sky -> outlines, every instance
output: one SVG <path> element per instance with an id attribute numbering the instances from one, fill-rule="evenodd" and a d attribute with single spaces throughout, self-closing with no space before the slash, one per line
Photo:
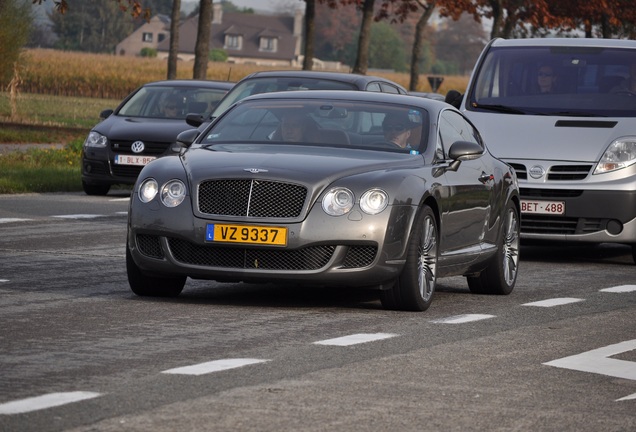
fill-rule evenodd
<path id="1" fill-rule="evenodd" d="M 299 8 L 304 8 L 304 0 L 231 0 L 233 4 L 239 7 L 245 7 L 252 8 L 256 10 L 276 11 L 282 7 L 291 4 Z M 213 1 L 216 3 L 217 1 Z"/>

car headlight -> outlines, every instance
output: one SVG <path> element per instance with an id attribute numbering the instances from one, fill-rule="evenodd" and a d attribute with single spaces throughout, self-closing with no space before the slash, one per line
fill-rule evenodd
<path id="1" fill-rule="evenodd" d="M 140 186 L 139 191 L 139 198 L 142 202 L 147 203 L 151 201 L 158 193 L 158 183 L 153 178 L 149 178 L 144 180 Z"/>
<path id="2" fill-rule="evenodd" d="M 360 202 L 360 207 L 362 211 L 368 214 L 373 215 L 377 214 L 381 212 L 387 207 L 388 203 L 388 194 L 384 191 L 380 189 L 370 189 L 364 193 L 361 197 Z"/>
<path id="3" fill-rule="evenodd" d="M 600 174 L 613 171 L 627 167 L 636 163 L 636 137 L 627 137 L 618 139 L 611 143 L 601 158 L 594 171 L 594 174 Z"/>
<path id="4" fill-rule="evenodd" d="M 322 208 L 328 215 L 335 216 L 339 216 L 348 213 L 352 208 L 355 201 L 354 194 L 349 189 L 341 187 L 336 187 L 327 192 L 322 201 Z"/>
<path id="5" fill-rule="evenodd" d="M 161 190 L 161 200 L 164 205 L 168 207 L 176 207 L 184 201 L 186 194 L 186 186 L 182 181 L 174 179 L 176 180 L 171 180 L 164 185 Z"/>
<path id="6" fill-rule="evenodd" d="M 107 137 L 95 131 L 91 131 L 88 135 L 84 143 L 84 147 L 95 147 L 102 148 L 106 147 L 107 143 Z"/>

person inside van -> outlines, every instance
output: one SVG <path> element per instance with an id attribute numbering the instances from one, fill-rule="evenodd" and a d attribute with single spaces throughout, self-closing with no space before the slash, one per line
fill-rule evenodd
<path id="1" fill-rule="evenodd" d="M 623 92 L 636 93 L 636 60 L 632 60 L 630 65 L 629 76 L 625 79 L 618 85 L 614 87 L 609 91 L 612 93 L 618 93 Z"/>
<path id="2" fill-rule="evenodd" d="M 556 85 L 557 77 L 555 72 L 552 66 L 548 65 L 543 65 L 539 67 L 537 75 L 537 82 L 539 89 L 540 93 L 544 94 L 547 93 L 554 93 L 556 90 Z"/>

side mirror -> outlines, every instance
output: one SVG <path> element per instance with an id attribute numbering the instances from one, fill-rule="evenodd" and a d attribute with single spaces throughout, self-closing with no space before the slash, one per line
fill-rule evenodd
<path id="1" fill-rule="evenodd" d="M 451 146 L 449 150 L 449 157 L 453 160 L 469 160 L 476 159 L 482 155 L 485 149 L 480 145 L 476 143 L 468 141 L 455 141 Z"/>
<path id="2" fill-rule="evenodd" d="M 449 150 L 449 156 L 452 161 L 448 169 L 451 171 L 456 171 L 459 167 L 462 161 L 476 159 L 480 157 L 484 153 L 484 148 L 480 145 L 476 143 L 467 141 L 457 141 L 452 144 Z"/>
<path id="3" fill-rule="evenodd" d="M 99 115 L 101 119 L 105 119 L 111 115 L 113 114 L 114 110 L 112 109 L 106 109 L 102 111 L 101 111 L 100 115 Z"/>
<path id="4" fill-rule="evenodd" d="M 461 104 L 463 97 L 463 95 L 459 92 L 455 90 L 449 90 L 446 95 L 445 98 L 445 102 L 453 106 L 458 109 L 460 109 Z"/>
<path id="5" fill-rule="evenodd" d="M 186 122 L 187 124 L 196 128 L 198 127 L 205 122 L 205 118 L 200 114 L 193 113 L 189 113 L 186 117 Z"/>
<path id="6" fill-rule="evenodd" d="M 189 129 L 178 134 L 176 141 L 177 145 L 182 147 L 189 148 L 196 139 L 200 132 L 198 129 Z"/>

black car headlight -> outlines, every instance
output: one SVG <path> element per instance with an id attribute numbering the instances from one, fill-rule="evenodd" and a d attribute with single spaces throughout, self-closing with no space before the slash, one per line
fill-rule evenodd
<path id="1" fill-rule="evenodd" d="M 151 201 L 157 194 L 159 189 L 158 184 L 155 179 L 151 178 L 147 178 L 149 179 L 144 180 L 140 186 L 139 191 L 139 198 L 142 202 L 147 203 Z"/>
<path id="2" fill-rule="evenodd" d="M 91 147 L 102 148 L 106 147 L 107 143 L 107 137 L 95 131 L 91 131 L 88 135 L 84 143 L 84 147 Z"/>

